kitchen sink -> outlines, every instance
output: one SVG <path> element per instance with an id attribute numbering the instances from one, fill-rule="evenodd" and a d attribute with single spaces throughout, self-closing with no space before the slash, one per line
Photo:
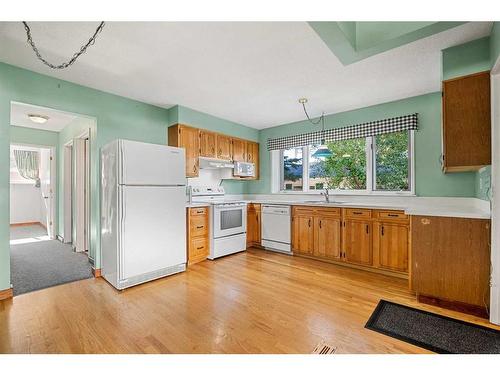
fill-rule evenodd
<path id="1" fill-rule="evenodd" d="M 330 202 L 314 200 L 305 200 L 307 201 L 302 201 L 299 203 L 303 203 L 326 204 L 342 204 L 346 202 L 341 201 L 330 201 Z"/>

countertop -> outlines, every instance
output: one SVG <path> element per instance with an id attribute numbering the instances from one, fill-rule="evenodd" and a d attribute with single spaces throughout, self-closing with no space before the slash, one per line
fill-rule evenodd
<path id="1" fill-rule="evenodd" d="M 472 198 L 402 197 L 371 197 L 363 201 L 352 201 L 352 197 L 335 197 L 336 202 L 326 203 L 320 200 L 314 200 L 314 196 L 308 199 L 300 199 L 293 197 L 281 197 L 278 199 L 268 198 L 269 196 L 261 198 L 257 197 L 231 196 L 231 200 L 238 199 L 247 203 L 270 204 L 298 206 L 337 207 L 400 210 L 404 211 L 408 215 L 452 217 L 483 219 L 490 219 L 490 215 L 489 202 L 482 201 L 478 199 Z M 209 207 L 208 203 L 191 203 L 187 202 L 185 207 Z M 379 199 L 379 203 L 374 201 Z"/>
<path id="2" fill-rule="evenodd" d="M 490 219 L 490 210 L 482 205 L 478 206 L 470 205 L 462 205 L 458 204 L 454 205 L 446 204 L 437 204 L 433 201 L 427 202 L 420 200 L 410 203 L 398 202 L 390 203 L 386 202 L 382 203 L 364 202 L 353 202 L 338 200 L 343 203 L 308 202 L 289 200 L 279 200 L 253 199 L 251 200 L 245 200 L 249 203 L 274 204 L 301 206 L 334 207 L 379 209 L 396 210 L 402 210 L 408 215 L 432 216 L 451 217 L 473 218 L 480 219 Z"/>

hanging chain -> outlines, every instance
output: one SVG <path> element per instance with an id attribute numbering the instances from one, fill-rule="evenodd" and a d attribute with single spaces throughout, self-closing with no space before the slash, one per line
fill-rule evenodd
<path id="1" fill-rule="evenodd" d="M 68 61 L 59 65 L 55 65 L 49 62 L 42 57 L 32 38 L 31 31 L 26 21 L 22 21 L 27 34 L 27 41 L 30 45 L 35 53 L 38 59 L 47 66 L 53 69 L 64 69 L 70 66 L 84 53 L 85 53 L 88 47 L 94 44 L 96 39 L 98 35 L 102 30 L 105 24 L 104 20 L 100 23 L 92 37 L 88 41 L 85 45 L 82 46 L 78 52 L 74 53 L 73 57 Z"/>

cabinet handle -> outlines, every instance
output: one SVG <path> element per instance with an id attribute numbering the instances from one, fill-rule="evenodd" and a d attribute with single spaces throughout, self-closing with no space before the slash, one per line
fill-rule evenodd
<path id="1" fill-rule="evenodd" d="M 397 214 L 388 214 L 389 217 L 399 217 L 399 215 Z"/>
<path id="2" fill-rule="evenodd" d="M 322 226 L 322 222 L 320 219 L 319 223 L 319 227 L 321 230 Z"/>
<path id="3" fill-rule="evenodd" d="M 197 247 L 197 250 L 203 249 L 205 247 L 203 246 L 199 246 L 201 247 Z"/>
<path id="4" fill-rule="evenodd" d="M 205 227 L 202 225 L 200 226 L 195 227 L 198 229 L 201 229 Z"/>
<path id="5" fill-rule="evenodd" d="M 213 146 L 211 149 L 211 154 L 214 154 L 215 153 L 215 149 Z"/>
<path id="6" fill-rule="evenodd" d="M 362 213 L 363 212 L 358 212 L 354 211 L 356 212 L 351 212 L 355 215 L 361 215 Z"/>
<path id="7" fill-rule="evenodd" d="M 384 226 L 382 226 L 381 229 L 381 235 L 384 236 Z"/>
<path id="8" fill-rule="evenodd" d="M 308 226 L 311 227 L 311 219 L 309 219 L 308 222 Z"/>
<path id="9" fill-rule="evenodd" d="M 369 227 L 367 223 L 366 225 L 366 232 L 368 235 L 369 231 Z"/>
<path id="10" fill-rule="evenodd" d="M 197 213 L 202 214 L 200 213 L 204 213 L 204 211 L 202 210 L 197 210 Z"/>
<path id="11" fill-rule="evenodd" d="M 196 165 L 194 165 L 193 168 L 193 172 L 196 172 Z"/>

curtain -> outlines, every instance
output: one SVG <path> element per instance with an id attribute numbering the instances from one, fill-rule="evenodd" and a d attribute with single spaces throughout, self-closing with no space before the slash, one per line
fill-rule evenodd
<path id="1" fill-rule="evenodd" d="M 19 173 L 23 178 L 35 181 L 35 186 L 38 187 L 40 186 L 39 168 L 39 153 L 36 151 L 14 150 L 14 156 L 17 168 Z"/>
<path id="2" fill-rule="evenodd" d="M 365 137 L 408 130 L 418 130 L 418 113 L 412 114 L 354 125 L 329 129 L 302 134 L 294 135 L 271 139 L 268 139 L 268 150 L 280 150 L 317 144 L 323 139 L 327 142 Z"/>

